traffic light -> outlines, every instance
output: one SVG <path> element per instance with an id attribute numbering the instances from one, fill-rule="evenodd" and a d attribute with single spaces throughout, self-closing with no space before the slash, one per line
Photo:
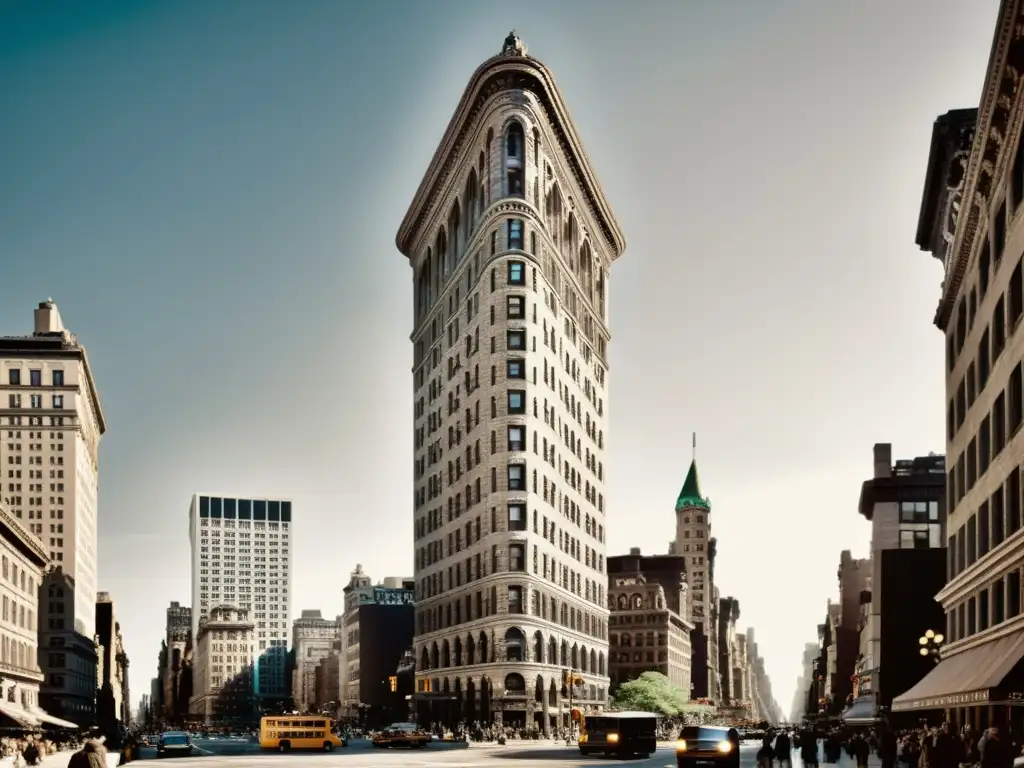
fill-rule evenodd
<path id="1" fill-rule="evenodd" d="M 397 686 L 398 680 L 397 676 L 389 676 L 389 687 L 391 692 L 397 692 Z"/>

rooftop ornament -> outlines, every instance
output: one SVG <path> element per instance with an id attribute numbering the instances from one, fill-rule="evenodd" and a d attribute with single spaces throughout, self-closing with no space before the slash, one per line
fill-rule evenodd
<path id="1" fill-rule="evenodd" d="M 505 37 L 501 53 L 505 56 L 526 56 L 527 52 L 527 48 L 514 29 Z"/>

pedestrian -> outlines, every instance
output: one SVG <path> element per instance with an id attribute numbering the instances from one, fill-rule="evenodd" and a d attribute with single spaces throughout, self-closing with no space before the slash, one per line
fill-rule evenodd
<path id="1" fill-rule="evenodd" d="M 93 739 L 85 742 L 82 749 L 72 755 L 68 763 L 68 768 L 107 768 L 106 755 L 106 750 L 99 741 Z"/>
<path id="2" fill-rule="evenodd" d="M 788 733 L 784 730 L 779 733 L 776 739 L 774 747 L 775 757 L 778 764 L 778 768 L 792 768 L 791 755 L 792 744 Z"/>
<path id="3" fill-rule="evenodd" d="M 987 732 L 981 747 L 981 768 L 1013 768 L 1015 756 L 1013 753 L 1010 742 L 1004 738 L 1000 727 L 996 725 L 989 728 Z"/>
<path id="4" fill-rule="evenodd" d="M 773 768 L 773 764 L 775 756 L 774 750 L 772 746 L 772 740 L 770 735 L 763 737 L 762 745 L 756 755 L 757 765 L 758 768 Z"/>
<path id="5" fill-rule="evenodd" d="M 808 768 L 817 768 L 819 761 L 817 734 L 813 729 L 807 729 L 800 735 L 799 740 L 801 759 L 804 765 Z"/>

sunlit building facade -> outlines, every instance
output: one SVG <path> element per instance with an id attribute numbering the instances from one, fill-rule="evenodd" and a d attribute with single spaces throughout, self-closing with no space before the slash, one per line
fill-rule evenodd
<path id="1" fill-rule="evenodd" d="M 583 708 L 600 708 L 607 698 L 607 624 L 605 556 L 608 376 L 608 273 L 626 245 L 551 74 L 513 32 L 500 51 L 474 72 L 399 229 L 397 243 L 413 271 L 414 529 L 415 538 L 417 694 L 450 690 L 461 720 L 492 720 L 545 729 L 568 715 L 563 670 L 575 667 L 582 681 L 572 698 Z M 503 697 L 502 707 L 494 704 L 495 690 Z"/>

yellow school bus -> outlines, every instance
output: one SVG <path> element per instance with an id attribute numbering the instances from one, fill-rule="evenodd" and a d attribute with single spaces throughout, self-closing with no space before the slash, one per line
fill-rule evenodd
<path id="1" fill-rule="evenodd" d="M 273 749 L 285 752 L 295 749 L 316 749 L 330 752 L 336 747 L 346 747 L 346 742 L 333 733 L 330 719 L 307 715 L 273 715 L 261 718 L 260 731 L 260 746 L 264 749 Z"/>

